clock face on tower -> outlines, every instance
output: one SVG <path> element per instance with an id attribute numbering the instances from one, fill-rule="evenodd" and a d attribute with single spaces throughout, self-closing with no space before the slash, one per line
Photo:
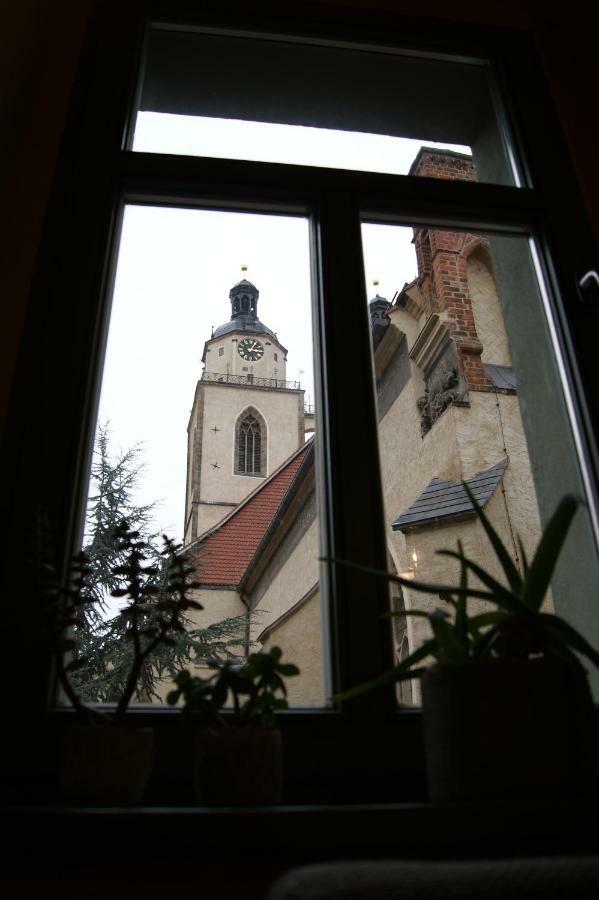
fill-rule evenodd
<path id="1" fill-rule="evenodd" d="M 238 345 L 238 353 L 245 361 L 256 361 L 262 358 L 264 351 L 262 344 L 258 340 L 251 338 L 245 338 L 240 341 Z"/>

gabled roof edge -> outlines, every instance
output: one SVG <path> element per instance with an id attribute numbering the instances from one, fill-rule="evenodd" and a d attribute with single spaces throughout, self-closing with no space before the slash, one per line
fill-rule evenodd
<path id="1" fill-rule="evenodd" d="M 258 485 L 255 489 L 236 505 L 234 509 L 216 524 L 207 530 L 181 549 L 181 553 L 186 553 L 202 542 L 207 538 L 218 531 L 236 515 L 262 490 L 269 484 L 301 453 L 315 440 L 313 436 L 301 446 L 278 467 L 271 475 Z"/>

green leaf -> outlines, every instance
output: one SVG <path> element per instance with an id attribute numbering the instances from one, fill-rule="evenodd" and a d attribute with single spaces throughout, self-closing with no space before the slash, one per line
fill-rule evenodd
<path id="1" fill-rule="evenodd" d="M 482 627 L 498 624 L 511 617 L 509 613 L 502 611 L 495 612 L 482 613 L 472 617 L 468 621 L 468 625 L 469 629 L 478 631 Z"/>
<path id="2" fill-rule="evenodd" d="M 525 578 L 527 577 L 529 569 L 529 564 L 525 548 L 521 539 L 518 535 L 517 540 L 518 546 L 523 568 L 525 574 Z"/>
<path id="3" fill-rule="evenodd" d="M 412 668 L 415 663 L 433 654 L 438 645 L 437 640 L 433 638 L 426 641 L 416 650 L 399 664 L 380 676 L 372 680 L 353 687 L 342 693 L 333 697 L 332 702 L 336 704 L 361 695 L 384 685 L 409 678 L 415 678 L 424 672 L 424 668 L 416 669 Z"/>
<path id="4" fill-rule="evenodd" d="M 495 625 L 481 636 L 474 642 L 472 656 L 473 659 L 480 659 L 490 655 L 492 649 L 494 644 L 498 639 L 500 635 L 500 625 Z"/>
<path id="5" fill-rule="evenodd" d="M 226 702 L 228 691 L 226 683 L 222 679 L 218 679 L 213 688 L 212 701 L 217 709 L 222 707 Z"/>
<path id="6" fill-rule="evenodd" d="M 549 613 L 539 613 L 537 618 L 542 622 L 543 628 L 547 628 L 555 634 L 559 634 L 561 640 L 578 652 L 586 656 L 599 669 L 599 652 L 568 623 L 560 617 Z"/>
<path id="7" fill-rule="evenodd" d="M 385 618 L 390 617 L 403 617 L 410 616 L 424 618 L 429 619 L 431 612 L 422 611 L 420 610 L 407 609 L 405 610 L 399 610 L 387 612 L 381 615 Z"/>
<path id="8" fill-rule="evenodd" d="M 519 595 L 522 587 L 522 579 L 508 551 L 505 547 L 499 536 L 489 521 L 474 495 L 466 482 L 462 482 L 464 488 L 474 508 L 475 512 L 485 531 L 492 545 L 496 555 L 502 567 L 509 585 L 514 594 Z"/>
<path id="9" fill-rule="evenodd" d="M 405 578 L 373 568 L 341 559 L 334 559 L 321 557 L 321 561 L 332 562 L 336 564 L 367 573 L 402 586 L 423 592 L 438 595 L 445 593 L 459 595 L 463 593 L 462 589 L 458 587 L 432 583 L 427 583 Z M 494 598 L 490 592 L 476 589 L 468 588 L 467 593 L 468 596 L 486 600 Z"/>
<path id="10" fill-rule="evenodd" d="M 464 560 L 464 555 L 462 542 L 458 539 L 458 552 L 462 558 L 460 562 L 460 588 L 465 593 L 461 593 L 457 600 L 455 616 L 455 630 L 456 638 L 463 647 L 467 648 L 468 644 L 467 609 L 468 570 Z"/>
<path id="11" fill-rule="evenodd" d="M 287 663 L 289 664 L 281 664 L 277 667 L 277 671 L 282 675 L 286 677 L 290 677 L 295 676 L 300 674 L 300 669 L 296 665 Z"/>
<path id="12" fill-rule="evenodd" d="M 521 600 L 504 586 L 490 575 L 481 567 L 471 560 L 455 551 L 447 550 L 441 550 L 437 553 L 459 559 L 465 565 L 485 584 L 489 587 L 490 591 L 486 598 L 497 605 L 517 614 L 525 614 L 529 612 Z"/>
<path id="13" fill-rule="evenodd" d="M 382 676 L 357 686 L 332 698 L 333 704 L 338 704 L 389 684 L 419 678 L 429 668 L 425 666 L 404 670 L 400 665 L 390 670 Z"/>
<path id="14" fill-rule="evenodd" d="M 531 564 L 523 587 L 522 598 L 525 604 L 535 611 L 539 609 L 547 591 L 554 571 L 557 560 L 578 507 L 578 501 L 575 497 L 567 495 L 562 500 L 545 528 Z"/>
<path id="15" fill-rule="evenodd" d="M 438 649 L 435 655 L 440 660 L 458 664 L 463 663 L 467 660 L 468 655 L 467 644 L 462 644 L 458 638 L 453 626 L 442 618 L 437 616 L 431 615 L 429 621 L 438 645 Z"/>
<path id="16" fill-rule="evenodd" d="M 179 699 L 181 691 L 177 690 L 173 690 L 168 693 L 166 698 L 169 705 L 176 705 Z"/>
<path id="17" fill-rule="evenodd" d="M 441 592 L 439 595 L 440 598 L 450 606 L 454 608 L 454 611 L 457 607 L 457 602 L 455 598 L 450 594 L 446 592 Z"/>

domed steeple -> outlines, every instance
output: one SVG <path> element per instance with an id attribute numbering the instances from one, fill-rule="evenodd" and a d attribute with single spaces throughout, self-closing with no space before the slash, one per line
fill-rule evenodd
<path id="1" fill-rule="evenodd" d="M 245 278 L 232 287 L 229 293 L 229 297 L 231 304 L 231 319 L 214 330 L 211 338 L 217 338 L 232 332 L 243 331 L 270 336 L 273 340 L 277 340 L 276 335 L 258 319 L 257 306 L 259 291 L 255 285 Z"/>
<path id="2" fill-rule="evenodd" d="M 387 299 L 379 295 L 377 290 L 376 296 L 369 302 L 369 311 L 371 323 L 371 334 L 374 348 L 376 348 L 382 339 L 390 322 L 388 312 L 392 305 Z M 378 287 L 378 281 L 375 281 L 373 286 Z"/>
<path id="3" fill-rule="evenodd" d="M 375 297 L 369 302 L 369 308 L 371 321 L 373 325 L 378 324 L 388 319 L 388 311 L 392 304 L 388 300 L 377 293 Z"/>
<path id="4" fill-rule="evenodd" d="M 253 321 L 257 320 L 257 301 L 259 296 L 259 292 L 255 285 L 245 278 L 232 287 L 229 293 L 232 310 L 231 320 L 242 318 L 247 321 Z"/>

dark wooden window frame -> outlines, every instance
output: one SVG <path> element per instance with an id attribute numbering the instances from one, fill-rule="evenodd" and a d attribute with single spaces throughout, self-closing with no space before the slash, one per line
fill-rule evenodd
<path id="1" fill-rule="evenodd" d="M 145 4 L 148 19 L 168 17 L 193 24 L 311 35 L 315 39 L 395 44 L 437 53 L 478 55 L 491 61 L 510 116 L 516 149 L 525 163 L 526 187 L 519 188 L 278 165 L 126 152 L 126 124 L 135 105 L 136 72 L 143 50 L 145 19 L 134 10 L 117 15 L 119 4 L 97 4 L 65 133 L 37 268 L 4 447 L 4 471 L 12 472 L 8 511 L 14 526 L 6 548 L 12 563 L 5 590 L 35 610 L 36 592 L 22 580 L 36 510 L 49 510 L 56 539 L 55 558 L 64 565 L 80 531 L 109 311 L 108 304 L 124 204 L 141 203 L 307 215 L 310 219 L 317 329 L 318 413 L 318 466 L 322 555 L 350 558 L 382 569 L 386 564 L 373 377 L 364 286 L 360 228 L 364 210 L 373 221 L 421 222 L 503 233 L 535 234 L 541 261 L 557 301 L 555 315 L 594 503 L 599 469 L 595 450 L 599 428 L 599 393 L 594 373 L 599 309 L 582 306 L 572 284 L 596 259 L 596 248 L 533 45 L 526 35 L 406 20 L 389 14 L 349 13 L 341 24 L 331 11 L 311 3 L 291 14 L 252 15 L 249 22 L 242 6 L 227 13 L 186 3 L 170 3 L 166 14 L 159 4 Z M 421 794 L 424 768 L 418 712 L 397 712 L 392 688 L 339 710 L 294 711 L 281 718 L 287 741 L 291 798 L 407 798 Z M 70 711 L 47 712 L 51 696 L 52 670 L 43 621 L 9 603 L 5 623 L 13 638 L 4 657 L 6 685 L 19 670 L 21 689 L 8 703 L 16 740 L 15 769 L 44 778 L 52 771 L 56 742 Z M 321 584 L 330 604 L 325 630 L 332 690 L 376 676 L 391 660 L 390 630 L 380 615 L 389 608 L 385 589 L 368 578 L 323 566 Z M 158 734 L 157 779 L 172 785 L 185 775 L 187 737 L 174 710 L 132 709 L 129 720 L 153 724 Z M 47 753 L 33 761 L 28 754 L 29 742 L 42 734 Z M 411 761 L 412 777 L 397 780 L 399 743 L 403 759 Z M 347 335 L 352 342 L 352 391 L 347 391 Z M 97 130 L 97 109 L 103 109 L 103 130 Z M 341 309 L 345 323 L 342 337 L 337 326 Z M 355 410 L 360 409 L 361 429 L 355 430 Z M 354 479 L 356 457 L 364 477 Z"/>

